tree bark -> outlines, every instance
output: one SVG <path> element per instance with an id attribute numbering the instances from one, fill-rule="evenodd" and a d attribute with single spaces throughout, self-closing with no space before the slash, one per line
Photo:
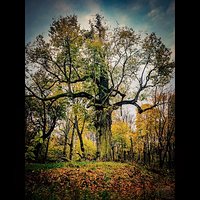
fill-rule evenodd
<path id="1" fill-rule="evenodd" d="M 46 146 L 45 153 L 43 160 L 43 163 L 45 163 L 47 159 L 48 151 L 49 145 L 50 137 L 49 135 Z"/>
<path id="2" fill-rule="evenodd" d="M 115 161 L 115 151 L 114 153 L 115 149 L 113 145 L 112 148 L 112 160 Z"/>
<path id="3" fill-rule="evenodd" d="M 68 136 L 70 129 L 70 122 L 68 118 L 66 120 L 66 124 L 64 130 L 63 129 L 64 135 L 64 143 L 63 152 L 63 156 L 66 157 L 67 144 Z"/>
<path id="4" fill-rule="evenodd" d="M 72 135 L 71 139 L 71 143 L 69 144 L 70 146 L 69 159 L 72 160 L 73 158 L 73 152 L 74 142 L 75 130 L 75 126 L 73 126 Z"/>
<path id="5" fill-rule="evenodd" d="M 35 160 L 36 162 L 40 162 L 40 155 L 42 147 L 42 143 L 38 143 L 35 148 L 34 153 L 35 151 Z"/>
<path id="6" fill-rule="evenodd" d="M 162 168 L 163 166 L 163 156 L 162 158 L 163 150 L 161 149 L 159 149 L 159 167 Z"/>
<path id="7" fill-rule="evenodd" d="M 140 162 L 141 160 L 141 154 L 140 156 L 141 152 L 139 150 L 138 155 L 137 162 Z"/>
<path id="8" fill-rule="evenodd" d="M 63 156 L 66 157 L 66 153 L 67 143 L 67 138 L 68 140 L 66 133 L 65 135 L 64 138 L 65 136 L 64 141 L 64 145 L 63 152 Z"/>
<path id="9" fill-rule="evenodd" d="M 131 161 L 133 162 L 134 161 L 134 157 L 133 144 L 133 140 L 134 139 L 130 138 L 131 147 L 130 148 L 130 153 Z"/>
<path id="10" fill-rule="evenodd" d="M 143 156 L 143 163 L 146 164 L 146 153 L 147 155 L 146 148 L 146 143 L 144 142 Z"/>
<path id="11" fill-rule="evenodd" d="M 82 130 L 80 131 L 78 123 L 78 119 L 76 114 L 75 116 L 75 125 L 79 139 L 81 152 L 82 152 L 81 158 L 84 159 L 85 157 L 85 151 L 83 139 L 82 135 L 84 128 L 85 122 L 85 118 L 82 126 Z"/>
<path id="12" fill-rule="evenodd" d="M 97 149 L 96 156 L 96 160 L 104 160 L 108 161 L 111 160 L 112 157 L 111 152 L 111 123 L 112 125 L 111 117 L 111 113 L 110 111 L 106 111 L 102 109 L 103 110 L 98 110 L 96 113 L 96 120 L 95 124 L 96 130 L 96 139 Z"/>

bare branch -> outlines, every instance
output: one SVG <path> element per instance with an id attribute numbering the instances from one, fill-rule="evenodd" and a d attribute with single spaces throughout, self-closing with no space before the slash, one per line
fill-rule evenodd
<path id="1" fill-rule="evenodd" d="M 140 80 L 140 85 L 144 84 L 143 83 L 143 77 L 145 70 L 148 65 L 150 57 L 150 55 L 149 53 L 147 60 L 147 61 L 143 69 Z"/>
<path id="2" fill-rule="evenodd" d="M 123 99 L 126 95 L 125 94 L 120 92 L 119 90 L 113 89 L 111 88 L 113 92 L 114 90 L 115 94 L 110 95 L 113 97 L 115 97 L 118 93 Z"/>
<path id="3" fill-rule="evenodd" d="M 41 100 L 43 101 L 54 100 L 65 97 L 70 97 L 76 99 L 74 98 L 84 97 L 88 99 L 94 99 L 94 97 L 88 93 L 84 92 L 72 93 L 70 92 L 66 93 L 62 93 L 54 96 L 43 98 L 40 97 L 33 92 L 30 88 L 25 85 L 25 86 L 27 89 L 32 95 L 26 95 L 26 97 L 36 97 L 36 98 Z"/>

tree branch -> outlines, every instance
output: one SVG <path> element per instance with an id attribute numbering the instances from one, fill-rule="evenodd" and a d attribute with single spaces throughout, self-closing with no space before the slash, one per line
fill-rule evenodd
<path id="1" fill-rule="evenodd" d="M 142 87 L 143 81 L 143 77 L 145 70 L 148 65 L 150 57 L 150 55 L 149 53 L 147 61 L 144 68 L 143 69 L 140 80 L 140 84 Z"/>
<path id="2" fill-rule="evenodd" d="M 88 99 L 94 99 L 94 97 L 88 93 L 84 92 L 72 93 L 70 92 L 66 93 L 62 93 L 54 96 L 43 98 L 40 97 L 33 92 L 30 88 L 25 85 L 25 86 L 28 90 L 28 91 L 32 93 L 32 95 L 26 95 L 26 97 L 34 97 L 43 101 L 54 100 L 64 97 L 70 97 L 76 99 L 74 98 L 84 97 Z"/>

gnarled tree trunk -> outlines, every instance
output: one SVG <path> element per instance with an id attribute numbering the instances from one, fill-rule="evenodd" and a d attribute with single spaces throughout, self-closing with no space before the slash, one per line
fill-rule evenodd
<path id="1" fill-rule="evenodd" d="M 112 125 L 111 116 L 111 111 L 106 111 L 102 109 L 103 110 L 98 110 L 96 113 L 96 120 L 95 124 L 96 130 L 96 136 L 97 148 L 96 159 L 99 160 L 104 160 L 108 161 L 111 160 L 112 157 L 111 152 L 111 123 Z"/>

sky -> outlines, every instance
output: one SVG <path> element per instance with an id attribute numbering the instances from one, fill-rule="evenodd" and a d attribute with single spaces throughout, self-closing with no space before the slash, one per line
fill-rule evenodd
<path id="1" fill-rule="evenodd" d="M 71 14 L 77 15 L 79 22 L 83 28 L 88 28 L 88 20 L 93 17 L 97 13 L 103 15 L 108 24 L 115 28 L 118 24 L 121 26 L 128 26 L 132 28 L 137 31 L 149 32 L 147 33 L 155 32 L 162 40 L 166 46 L 172 50 L 172 56 L 174 60 L 175 58 L 175 0 L 25 0 L 25 43 L 30 42 L 34 40 L 37 35 L 42 34 L 47 36 L 49 28 L 52 22 L 52 18 L 57 18 L 60 16 L 65 16 Z"/>

